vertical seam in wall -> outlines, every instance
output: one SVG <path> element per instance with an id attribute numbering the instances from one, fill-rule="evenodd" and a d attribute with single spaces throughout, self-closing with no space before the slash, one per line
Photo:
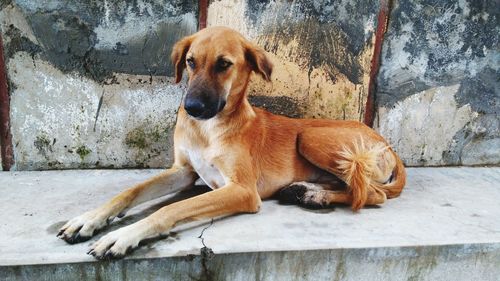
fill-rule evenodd
<path id="1" fill-rule="evenodd" d="M 8 89 L 7 77 L 3 49 L 3 41 L 0 33 L 0 143 L 2 163 L 2 167 L 4 171 L 9 171 L 14 162 L 12 140 L 12 136 L 10 130 L 10 99 Z"/>
<path id="2" fill-rule="evenodd" d="M 199 30 L 204 29 L 207 25 L 208 4 L 208 0 L 199 0 L 199 7 L 198 5 L 199 11 L 199 27 L 198 25 Z"/>
<path id="3" fill-rule="evenodd" d="M 369 83 L 368 90 L 368 95 L 365 107 L 364 123 L 369 126 L 373 128 L 374 118 L 375 120 L 376 100 L 375 94 L 376 90 L 376 81 L 378 73 L 380 66 L 380 58 L 382 50 L 382 46 L 385 34 L 387 30 L 389 20 L 389 16 L 392 8 L 392 0 L 380 0 L 380 10 L 378 14 L 377 22 L 377 26 L 375 34 L 375 44 L 372 58 L 371 63 Z"/>

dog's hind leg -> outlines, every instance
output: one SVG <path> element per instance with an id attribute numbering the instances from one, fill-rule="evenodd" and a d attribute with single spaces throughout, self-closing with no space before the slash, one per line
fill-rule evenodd
<path id="1" fill-rule="evenodd" d="M 350 205 L 352 202 L 352 195 L 345 190 L 332 190 L 330 186 L 323 184 L 304 182 L 296 182 L 282 189 L 279 194 L 279 199 L 281 203 L 290 204 L 297 204 L 306 208 L 313 209 L 318 209 L 331 207 L 332 205 L 339 204 L 343 204 Z M 379 190 L 370 190 L 366 205 L 375 205 L 383 203 L 385 200 L 385 193 Z"/>
<path id="2" fill-rule="evenodd" d="M 299 151 L 309 162 L 322 169 L 333 174 L 343 180 L 347 185 L 347 189 L 344 194 L 328 192 L 324 197 L 329 198 L 329 202 L 351 204 L 353 210 L 357 210 L 366 205 L 383 204 L 386 200 L 389 188 L 393 190 L 395 194 L 403 188 L 405 179 L 404 167 L 398 157 L 388 146 L 384 139 L 368 127 L 359 125 L 354 127 L 318 128 L 311 128 L 307 129 L 299 135 L 298 144 Z"/>

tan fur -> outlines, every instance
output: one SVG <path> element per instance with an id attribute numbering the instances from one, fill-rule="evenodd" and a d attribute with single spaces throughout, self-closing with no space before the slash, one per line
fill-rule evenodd
<path id="1" fill-rule="evenodd" d="M 275 115 L 250 105 L 247 99 L 247 86 L 253 71 L 269 81 L 273 66 L 263 50 L 246 40 L 239 33 L 227 28 L 215 27 L 205 29 L 178 42 L 173 48 L 172 59 L 176 67 L 176 82 L 180 81 L 188 57 L 197 61 L 197 67 L 187 69 L 190 87 L 203 87 L 207 89 L 217 89 L 216 93 L 226 98 L 226 106 L 213 118 L 206 120 L 198 120 L 189 116 L 182 104 L 179 110 L 174 137 L 175 162 L 172 168 L 152 179 L 129 189 L 97 209 L 71 220 L 61 230 L 58 236 L 69 242 L 78 242 L 89 238 L 109 220 L 128 209 L 146 200 L 182 189 L 195 181 L 198 173 L 206 178 L 217 179 L 212 173 L 219 172 L 223 179 L 223 187 L 216 180 L 209 183 L 215 190 L 162 208 L 150 216 L 134 224 L 107 234 L 92 245 L 90 253 L 98 258 L 123 256 L 129 248 L 136 247 L 141 240 L 166 233 L 179 222 L 245 212 L 258 212 L 261 202 L 292 183 L 302 181 L 314 183 L 336 176 L 344 180 L 348 186 L 347 190 L 325 192 L 328 202 L 351 204 L 355 211 L 367 204 L 379 204 L 401 192 L 405 181 L 404 165 L 382 137 L 365 125 L 355 121 L 296 119 Z M 226 72 L 214 72 L 215 59 L 222 56 L 233 63 Z M 396 179 L 388 184 L 384 184 L 392 172 Z M 202 165 L 191 161 L 203 161 Z"/>
<path id="2" fill-rule="evenodd" d="M 352 206 L 353 210 L 358 210 L 364 206 L 367 201 L 368 191 L 372 182 L 376 175 L 381 173 L 377 161 L 378 155 L 383 155 L 384 151 L 387 147 L 382 143 L 377 143 L 372 147 L 367 147 L 361 137 L 359 142 L 354 142 L 352 149 L 345 145 L 339 153 L 339 156 L 343 158 L 343 159 L 337 161 L 338 168 L 343 171 L 342 179 L 345 181 L 349 188 L 349 191 L 352 195 Z"/>

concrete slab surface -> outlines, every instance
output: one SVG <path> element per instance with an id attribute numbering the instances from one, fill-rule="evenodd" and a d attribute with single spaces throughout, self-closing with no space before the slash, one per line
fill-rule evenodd
<path id="1" fill-rule="evenodd" d="M 485 268 L 500 262 L 500 168 L 408 168 L 408 184 L 400 197 L 389 201 L 380 207 L 366 208 L 355 214 L 348 207 L 340 206 L 331 210 L 313 211 L 294 206 L 279 205 L 275 200 L 265 201 L 259 214 L 246 214 L 216 219 L 211 225 L 207 222 L 198 222 L 176 227 L 168 238 L 150 243 L 135 251 L 123 261 L 117 261 L 113 266 L 125 265 L 133 260 L 145 261 L 151 258 L 190 257 L 199 254 L 203 244 L 199 237 L 204 227 L 203 237 L 205 245 L 213 250 L 218 258 L 235 256 L 224 260 L 227 264 L 234 263 L 236 257 L 258 261 L 260 257 L 252 256 L 268 253 L 272 259 L 282 260 L 287 253 L 296 253 L 289 257 L 290 261 L 308 253 L 316 256 L 361 251 L 366 258 L 380 255 L 397 259 L 397 255 L 424 255 L 426 251 L 446 251 L 445 257 L 465 255 L 473 253 L 487 257 Z M 105 233 L 144 217 L 166 203 L 206 191 L 202 186 L 179 195 L 165 197 L 134 209 L 123 218 L 115 221 L 99 235 L 90 241 L 75 245 L 69 245 L 55 237 L 58 228 L 67 220 L 99 205 L 120 191 L 159 172 L 159 170 L 69 170 L 65 171 L 23 172 L 0 172 L 0 266 L 4 268 L 15 266 L 82 263 L 90 266 L 97 263 L 91 256 L 86 255 L 88 245 Z M 484 280 L 500 271 L 482 271 Z M 164 259 L 152 259 L 154 263 L 165 263 Z"/>

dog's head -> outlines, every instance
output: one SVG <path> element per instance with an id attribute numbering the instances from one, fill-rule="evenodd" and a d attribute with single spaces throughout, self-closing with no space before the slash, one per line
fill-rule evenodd
<path id="1" fill-rule="evenodd" d="M 202 30 L 190 36 L 185 37 L 174 45 L 171 57 L 175 67 L 175 79 L 176 83 L 180 82 L 183 72 L 187 68 L 189 79 L 187 93 L 184 102 L 184 108 L 189 115 L 198 119 L 210 119 L 225 108 L 227 103 L 239 100 L 235 95 L 244 95 L 252 70 L 260 75 L 269 82 L 272 70 L 272 64 L 263 50 L 247 40 L 239 33 L 231 29 L 223 27 L 211 27 Z"/>

